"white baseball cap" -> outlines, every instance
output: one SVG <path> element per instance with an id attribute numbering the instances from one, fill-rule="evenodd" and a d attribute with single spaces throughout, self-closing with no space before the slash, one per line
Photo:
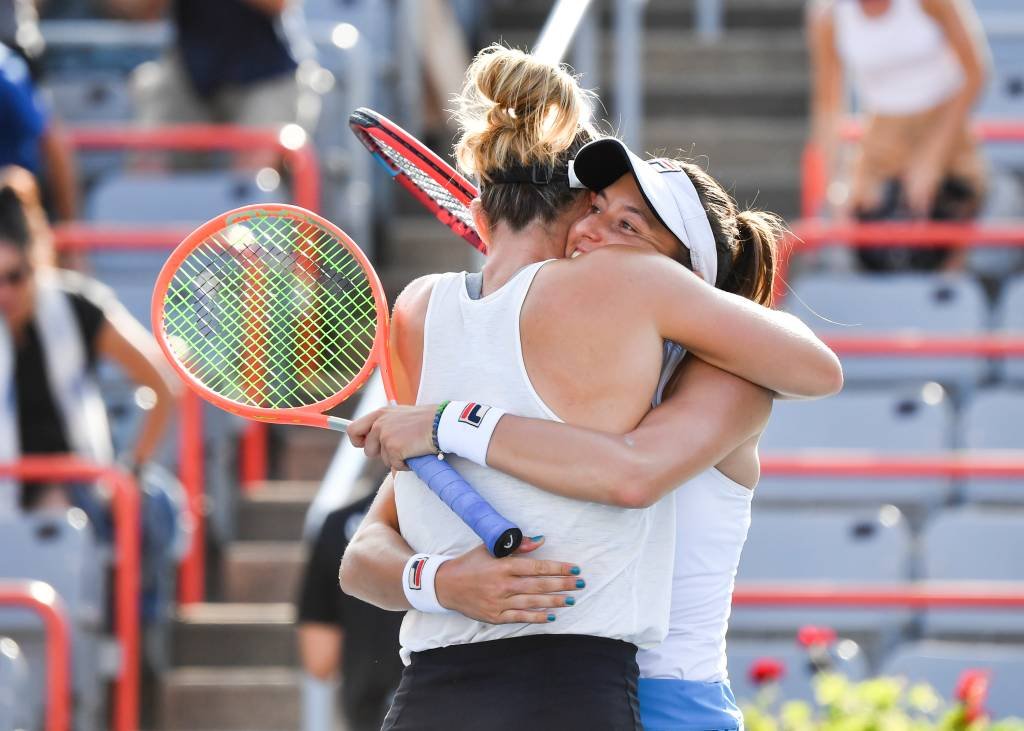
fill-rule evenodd
<path id="1" fill-rule="evenodd" d="M 689 176 L 676 161 L 664 157 L 644 161 L 632 152 L 622 141 L 614 138 L 606 138 L 587 143 L 569 164 L 570 184 L 574 187 L 584 187 L 598 191 L 606 188 L 628 172 L 632 174 L 645 201 L 660 221 L 688 249 L 693 270 L 705 281 L 715 287 L 718 270 L 718 251 L 707 213 Z"/>

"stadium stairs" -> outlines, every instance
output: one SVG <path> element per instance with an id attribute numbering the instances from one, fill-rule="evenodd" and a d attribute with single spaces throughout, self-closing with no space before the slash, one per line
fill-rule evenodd
<path id="1" fill-rule="evenodd" d="M 181 608 L 175 623 L 171 656 L 172 668 L 158 680 L 154 727 L 166 731 L 294 731 L 301 726 L 300 678 L 294 628 L 294 601 L 303 566 L 304 550 L 301 540 L 303 521 L 337 441 L 337 436 L 310 429 L 293 429 L 281 460 L 284 479 L 261 485 L 240 499 L 237 539 L 226 548 L 213 581 L 212 601 Z"/>

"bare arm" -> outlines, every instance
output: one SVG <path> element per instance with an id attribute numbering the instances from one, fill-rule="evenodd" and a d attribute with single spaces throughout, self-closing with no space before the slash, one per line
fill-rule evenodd
<path id="1" fill-rule="evenodd" d="M 107 9 L 114 16 L 130 20 L 147 21 L 156 20 L 163 16 L 171 0 L 107 0 Z"/>
<path id="2" fill-rule="evenodd" d="M 694 358 L 688 358 L 682 367 L 672 395 L 662 405 L 648 413 L 635 430 L 623 435 L 605 433 L 554 421 L 506 415 L 497 425 L 487 452 L 487 464 L 547 491 L 571 498 L 625 507 L 647 507 L 696 475 L 718 464 L 740 445 L 762 432 L 772 406 L 770 392 Z M 358 420 L 348 432 L 354 443 L 367 449 L 369 456 L 380 456 L 389 464 L 400 467 L 403 459 L 432 451 L 431 434 L 435 405 L 383 409 Z"/>
<path id="3" fill-rule="evenodd" d="M 548 623 L 549 612 L 536 609 L 571 606 L 564 592 L 576 591 L 580 570 L 571 564 L 516 556 L 494 560 L 482 546 L 442 565 L 437 574 L 435 587 L 438 599 L 443 606 L 473 619 L 490 623 Z M 402 588 L 405 564 L 415 553 L 400 534 L 394 492 L 393 478 L 389 475 L 344 554 L 339 573 L 340 588 L 347 593 L 384 609 L 402 611 L 411 609 Z M 541 546 L 543 541 L 526 538 L 520 552 L 531 551 Z"/>
<path id="4" fill-rule="evenodd" d="M 155 450 L 173 414 L 179 386 L 167 370 L 157 345 L 150 334 L 125 310 L 119 308 L 109 313 L 99 332 L 98 352 L 118 364 L 136 384 L 149 387 L 156 396 L 156 402 L 147 414 L 132 452 L 132 459 L 135 464 L 141 464 L 149 459 Z"/>
<path id="5" fill-rule="evenodd" d="M 921 149 L 907 175 L 906 186 L 907 202 L 911 209 L 920 215 L 928 214 L 950 153 L 960 136 L 973 106 L 984 88 L 989 62 L 989 51 L 980 22 L 971 4 L 965 0 L 922 0 L 922 7 L 942 28 L 964 72 L 964 84 L 958 93 L 947 103 L 945 112 L 937 124 L 933 125 L 928 136 L 922 143 Z"/>
<path id="6" fill-rule="evenodd" d="M 289 4 L 289 0 L 242 0 L 255 9 L 269 16 L 273 17 L 281 14 Z"/>
<path id="7" fill-rule="evenodd" d="M 843 70 L 836 46 L 831 2 L 814 2 L 809 5 L 807 19 L 807 31 L 812 74 L 811 97 L 811 126 L 812 138 L 823 156 L 823 162 L 829 181 L 834 180 L 837 173 L 840 141 L 839 134 L 842 119 L 846 112 L 843 90 Z"/>
<path id="8" fill-rule="evenodd" d="M 59 219 L 65 221 L 73 220 L 78 217 L 79 206 L 78 174 L 75 156 L 61 125 L 52 118 L 40 141 L 42 152 L 45 162 L 47 181 Z"/>

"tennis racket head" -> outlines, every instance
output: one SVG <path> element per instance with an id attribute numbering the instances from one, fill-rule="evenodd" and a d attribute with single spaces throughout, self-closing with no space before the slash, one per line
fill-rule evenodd
<path id="1" fill-rule="evenodd" d="M 215 405 L 251 419 L 327 427 L 326 412 L 356 391 L 380 363 L 389 397 L 394 398 L 387 369 L 388 308 L 382 286 L 367 257 L 341 229 L 311 211 L 284 204 L 250 205 L 224 213 L 199 227 L 174 250 L 157 278 L 152 304 L 152 328 L 164 353 L 186 384 Z"/>
<path id="2" fill-rule="evenodd" d="M 478 195 L 477 188 L 442 159 L 412 135 L 384 116 L 368 108 L 359 108 L 350 115 L 349 124 L 353 132 L 395 180 L 408 190 L 443 223 L 482 253 L 486 253 L 486 245 L 475 230 L 469 205 Z"/>

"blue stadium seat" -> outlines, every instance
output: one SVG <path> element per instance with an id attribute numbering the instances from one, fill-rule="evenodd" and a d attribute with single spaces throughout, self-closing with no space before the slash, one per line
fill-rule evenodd
<path id="1" fill-rule="evenodd" d="M 812 449 L 923 453 L 941 452 L 953 446 L 953 408 L 939 386 L 929 386 L 884 388 L 865 390 L 850 389 L 826 400 L 804 402 L 778 401 L 760 444 L 762 454 Z M 762 479 L 756 490 L 757 504 L 798 503 L 837 504 L 894 503 L 916 520 L 922 514 L 948 500 L 952 494 L 952 482 L 944 478 L 895 479 L 768 476 Z"/>
<path id="2" fill-rule="evenodd" d="M 30 720 L 25 701 L 29 688 L 27 665 L 19 647 L 15 641 L 7 637 L 0 636 L 0 730 L 5 731 L 27 728 Z"/>
<path id="3" fill-rule="evenodd" d="M 992 54 L 991 78 L 979 104 L 977 113 L 979 118 L 1010 119 L 1020 119 L 1024 114 L 1024 17 L 1020 3 L 1015 3 L 1020 31 L 1013 33 L 990 32 L 988 39 Z M 1018 142 L 993 142 L 986 144 L 986 151 L 994 167 L 1021 171 L 1024 167 L 1024 147 Z"/>
<path id="4" fill-rule="evenodd" d="M 105 73 L 79 73 L 51 76 L 44 85 L 54 109 L 62 120 L 69 124 L 87 124 L 103 122 L 127 122 L 133 119 L 134 111 L 126 79 L 119 74 Z"/>
<path id="5" fill-rule="evenodd" d="M 788 700 L 799 700 L 812 701 L 814 697 L 812 681 L 815 669 L 805 648 L 799 645 L 795 639 L 786 640 L 774 639 L 734 639 L 730 638 L 727 643 L 728 662 L 730 685 L 739 704 L 753 703 L 756 699 L 759 687 L 750 677 L 751 667 L 758 661 L 764 659 L 775 660 L 783 665 L 784 672 L 778 683 L 781 698 Z M 832 670 L 843 673 L 852 680 L 861 680 L 868 676 L 867 660 L 856 642 L 844 638 L 831 648 Z"/>
<path id="6" fill-rule="evenodd" d="M 1020 427 L 1024 422 L 1024 389 L 994 388 L 979 391 L 966 406 L 961 417 L 961 445 L 969 449 L 1017 449 L 1021 448 Z M 1024 505 L 1024 478 L 972 478 L 965 481 L 964 497 L 971 502 L 998 503 Z"/>
<path id="7" fill-rule="evenodd" d="M 1007 282 L 1003 289 L 996 312 L 996 324 L 997 330 L 1009 333 L 1024 334 L 1024 276 L 1019 276 Z M 1015 358 L 1008 358 L 1003 366 L 1003 371 L 1007 379 L 1015 383 L 1024 383 L 1024 356 Z"/>
<path id="8" fill-rule="evenodd" d="M 1024 529 L 1024 509 L 966 506 L 945 511 L 939 514 L 927 525 L 922 537 L 921 559 L 923 580 L 942 582 L 966 580 L 1024 581 Z M 1024 614 L 1019 609 L 1001 610 L 959 609 L 929 609 L 922 616 L 923 630 L 929 636 L 958 637 L 987 637 L 1024 636 Z"/>
<path id="9" fill-rule="evenodd" d="M 901 512 L 892 505 L 878 508 L 755 510 L 738 572 L 737 583 L 762 582 L 784 582 L 789 584 L 900 583 L 911 577 L 912 536 Z M 750 607 L 735 606 L 729 629 L 735 635 L 793 634 L 803 625 L 826 625 L 857 640 L 870 655 L 889 644 L 909 623 L 911 614 L 900 610 Z"/>
<path id="10" fill-rule="evenodd" d="M 94 728 L 102 704 L 101 634 L 103 630 L 106 585 L 104 552 L 97 546 L 84 513 L 76 509 L 63 514 L 35 514 L 10 516 L 0 521 L 0 578 L 41 580 L 52 586 L 63 601 L 72 625 L 72 687 L 75 699 L 76 727 Z M 0 608 L 0 634 L 15 638 L 28 662 L 32 689 L 29 695 L 33 718 L 41 718 L 43 706 L 45 635 L 41 622 L 35 614 L 26 609 Z"/>
<path id="11" fill-rule="evenodd" d="M 912 274 L 868 275 L 833 273 L 815 273 L 800 277 L 794 285 L 794 291 L 786 300 L 786 308 L 803 319 L 819 334 L 851 337 L 908 332 L 949 336 L 973 334 L 986 328 L 989 318 L 984 292 L 978 282 L 966 275 L 932 274 Z M 938 381 L 950 386 L 970 388 L 987 374 L 986 359 L 973 357 L 860 357 L 846 356 L 843 360 L 847 383 L 860 383 Z"/>
<path id="12" fill-rule="evenodd" d="M 926 640 L 900 646 L 886 661 L 882 670 L 885 675 L 904 676 L 911 682 L 928 682 L 946 699 L 952 698 L 960 675 L 967 669 L 982 669 L 990 672 L 990 682 L 988 698 L 984 706 L 994 720 L 1011 716 L 1024 717 L 1024 694 L 1020 693 L 1024 685 L 1024 646 L 1000 644 L 960 643 Z"/>

